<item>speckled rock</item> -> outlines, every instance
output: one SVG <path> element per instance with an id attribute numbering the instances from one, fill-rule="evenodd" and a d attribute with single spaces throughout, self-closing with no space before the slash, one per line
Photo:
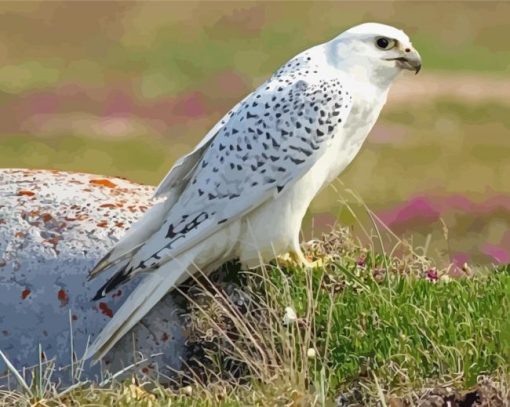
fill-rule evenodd
<path id="1" fill-rule="evenodd" d="M 107 274 L 89 282 L 87 276 L 88 271 L 143 213 L 151 205 L 152 187 L 138 185 L 122 179 L 84 174 L 42 170 L 6 169 L 0 171 L 0 349 L 19 371 L 38 364 L 41 358 L 46 365 L 52 359 L 56 365 L 52 378 L 71 383 L 81 370 L 80 379 L 98 379 L 100 366 L 85 363 L 82 372 L 78 363 L 70 369 L 72 348 L 78 361 L 83 354 L 88 341 L 92 341 L 137 283 L 136 279 L 97 303 L 91 301 L 97 289 L 106 281 Z M 169 294 L 104 358 L 103 368 L 113 373 L 132 363 L 135 349 L 151 360 L 136 367 L 149 374 L 157 370 L 164 373 L 166 365 L 177 369 L 184 351 L 184 331 L 180 318 L 182 309 L 174 295 Z M 0 359 L 0 387 L 10 381 L 5 364 Z"/>

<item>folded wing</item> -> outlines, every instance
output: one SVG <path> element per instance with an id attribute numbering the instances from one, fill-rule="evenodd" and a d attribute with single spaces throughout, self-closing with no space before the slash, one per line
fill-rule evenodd
<path id="1" fill-rule="evenodd" d="M 125 278 L 114 277 L 118 284 L 138 271 L 153 269 L 201 241 L 226 224 L 235 220 L 262 204 L 268 199 L 274 199 L 311 168 L 324 151 L 343 125 L 351 107 L 350 93 L 337 78 L 326 79 L 318 78 L 313 80 L 294 80 L 284 86 L 278 81 L 274 81 L 257 90 L 242 102 L 212 138 L 204 146 L 205 150 L 188 177 L 186 186 L 166 216 L 160 219 L 160 225 L 134 254 L 121 272 Z M 107 288 L 113 289 L 116 284 Z"/>

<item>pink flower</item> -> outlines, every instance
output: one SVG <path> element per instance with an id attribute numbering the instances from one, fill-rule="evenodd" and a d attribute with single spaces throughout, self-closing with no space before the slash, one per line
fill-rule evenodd
<path id="1" fill-rule="evenodd" d="M 437 271 L 433 268 L 431 269 L 429 269 L 426 273 L 426 277 L 429 281 L 434 282 L 438 280 L 439 278 Z"/>
<path id="2" fill-rule="evenodd" d="M 356 262 L 357 266 L 362 267 L 364 267 L 366 264 L 366 257 L 365 255 L 361 255 L 357 260 Z"/>

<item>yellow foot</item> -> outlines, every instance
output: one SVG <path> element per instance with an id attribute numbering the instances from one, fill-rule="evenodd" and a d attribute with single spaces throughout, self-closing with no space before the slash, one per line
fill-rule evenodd
<path id="1" fill-rule="evenodd" d="M 306 265 L 307 268 L 311 268 L 313 269 L 323 267 L 325 263 L 323 258 L 322 260 L 322 258 L 314 261 L 308 261 L 308 263 Z"/>
<path id="2" fill-rule="evenodd" d="M 296 267 L 296 266 L 309 269 L 313 269 L 318 267 L 322 267 L 324 265 L 324 261 L 321 259 L 315 261 L 311 261 L 306 258 L 303 253 L 291 251 L 291 252 L 277 258 L 277 263 L 282 266 L 287 268 L 292 267 Z"/>

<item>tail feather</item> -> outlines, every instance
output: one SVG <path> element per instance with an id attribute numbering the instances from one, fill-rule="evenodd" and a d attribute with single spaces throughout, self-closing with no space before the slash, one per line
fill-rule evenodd
<path id="1" fill-rule="evenodd" d="M 96 301 L 106 296 L 105 295 L 113 290 L 122 284 L 130 280 L 132 276 L 131 269 L 128 269 L 129 264 L 129 260 L 124 266 L 109 279 L 107 281 L 96 293 L 92 301 Z"/>
<path id="2" fill-rule="evenodd" d="M 188 277 L 188 268 L 192 265 L 192 261 L 183 260 L 182 257 L 178 260 L 172 260 L 164 264 L 159 268 L 146 274 L 146 275 L 109 322 L 103 329 L 92 344 L 88 349 L 84 357 L 85 359 L 92 358 L 96 361 L 102 358 L 128 331 L 152 309 L 170 289 L 176 286 Z"/>
<path id="3" fill-rule="evenodd" d="M 143 242 L 137 246 L 131 249 L 127 252 L 114 258 L 114 249 L 110 250 L 95 266 L 92 270 L 89 271 L 88 277 L 88 281 L 92 280 L 99 274 L 103 271 L 111 268 L 117 265 L 124 260 L 132 258 L 136 253 L 143 245 Z"/>
<path id="4" fill-rule="evenodd" d="M 116 265 L 122 261 L 133 257 L 144 244 L 151 235 L 161 227 L 161 223 L 169 209 L 174 203 L 175 199 L 169 199 L 157 203 L 149 209 L 143 217 L 133 224 L 124 236 L 96 265 L 89 273 L 88 280 L 92 279 L 102 272 Z"/>

